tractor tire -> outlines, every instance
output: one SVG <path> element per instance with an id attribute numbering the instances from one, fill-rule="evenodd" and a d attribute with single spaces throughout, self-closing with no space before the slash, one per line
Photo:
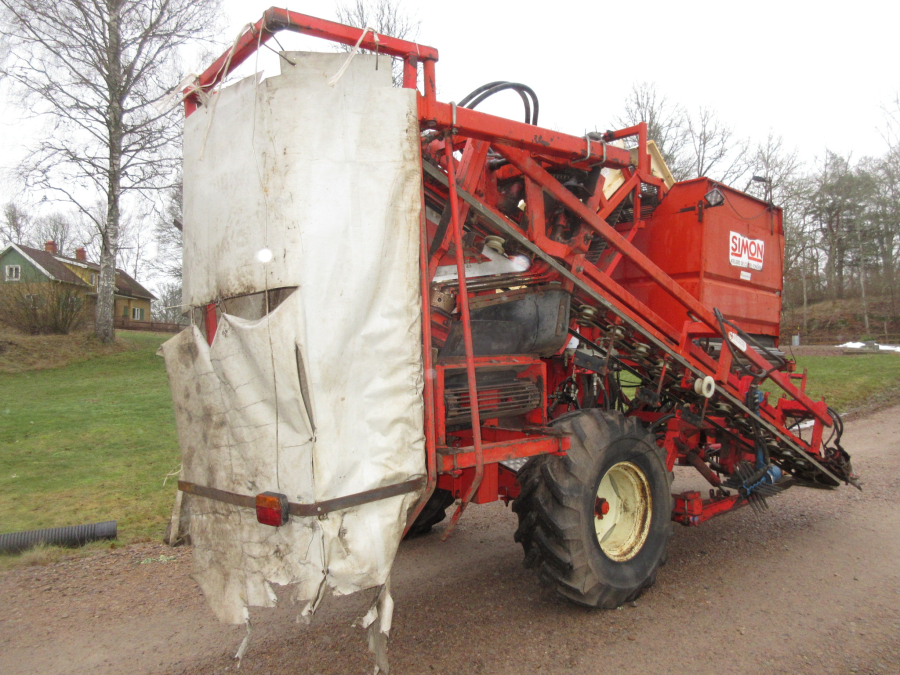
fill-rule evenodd
<path id="1" fill-rule="evenodd" d="M 571 446 L 566 456 L 545 455 L 532 458 L 519 472 L 520 493 L 512 507 L 520 522 L 514 538 L 525 548 L 524 566 L 537 568 L 540 578 L 567 599 L 588 607 L 612 609 L 634 600 L 655 583 L 657 570 L 665 561 L 667 545 L 672 532 L 671 516 L 673 505 L 670 490 L 673 474 L 667 470 L 662 450 L 656 445 L 653 435 L 635 418 L 626 418 L 619 413 L 590 409 L 566 414 L 552 423 L 571 434 Z"/>
<path id="2" fill-rule="evenodd" d="M 433 526 L 444 520 L 446 516 L 446 509 L 456 500 L 450 491 L 439 488 L 435 488 L 431 496 L 409 529 L 405 538 L 411 538 L 423 535 L 428 533 L 432 530 Z"/>

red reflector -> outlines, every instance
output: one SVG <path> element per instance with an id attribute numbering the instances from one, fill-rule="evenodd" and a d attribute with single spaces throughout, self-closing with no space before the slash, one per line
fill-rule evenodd
<path id="1" fill-rule="evenodd" d="M 256 495 L 256 511 L 258 523 L 278 527 L 286 523 L 289 517 L 289 505 L 287 496 L 283 494 L 271 492 L 267 492 Z"/>

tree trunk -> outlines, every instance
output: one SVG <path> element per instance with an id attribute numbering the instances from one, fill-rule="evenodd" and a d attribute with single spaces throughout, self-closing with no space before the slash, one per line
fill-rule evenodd
<path id="1" fill-rule="evenodd" d="M 803 334 L 807 335 L 808 317 L 808 304 L 807 281 L 808 267 L 805 259 L 806 257 L 804 252 L 804 262 L 801 273 L 802 283 L 803 305 Z"/>
<path id="2" fill-rule="evenodd" d="M 857 222 L 855 228 L 857 238 L 859 261 L 859 267 L 861 294 L 864 316 L 864 325 L 867 333 L 870 327 L 868 314 L 865 281 L 865 262 L 863 254 L 863 247 L 862 238 L 858 224 Z"/>
<path id="3" fill-rule="evenodd" d="M 893 257 L 894 247 L 894 237 L 892 233 L 900 229 L 892 224 L 888 226 L 882 225 L 882 230 L 878 239 L 880 256 L 882 260 L 882 265 L 884 273 L 884 281 L 882 285 L 887 287 L 890 299 L 891 315 L 895 317 L 897 315 L 896 306 L 896 297 L 894 285 L 895 273 L 895 262 Z"/>
<path id="4" fill-rule="evenodd" d="M 106 225 L 101 238 L 100 273 L 95 324 L 95 336 L 105 344 L 115 340 L 114 320 L 115 298 L 115 266 L 117 254 L 120 213 L 120 190 L 123 123 L 121 51 L 121 33 L 119 19 L 119 0 L 108 0 L 109 15 L 107 57 L 110 68 L 108 79 L 109 103 L 107 113 L 107 121 L 109 136 L 109 146 Z"/>

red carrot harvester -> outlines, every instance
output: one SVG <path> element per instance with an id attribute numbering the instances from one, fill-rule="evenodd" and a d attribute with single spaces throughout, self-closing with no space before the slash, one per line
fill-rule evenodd
<path id="1" fill-rule="evenodd" d="M 675 184 L 644 125 L 575 137 L 540 127 L 536 93 L 519 83 L 491 82 L 454 104 L 436 98 L 436 49 L 273 7 L 186 90 L 184 194 L 184 302 L 194 314 L 194 326 L 165 345 L 184 460 L 180 488 L 188 497 L 197 579 L 222 620 L 246 622 L 248 605 L 274 605 L 273 584 L 288 585 L 312 613 L 328 589 L 338 593 L 381 587 L 365 623 L 379 658 L 390 621 L 389 570 L 402 535 L 429 531 L 454 506 L 445 539 L 468 506 L 503 499 L 517 514 L 525 561 L 564 597 L 590 607 L 613 608 L 638 597 L 655 579 L 675 523 L 692 526 L 748 504 L 759 510 L 787 486 L 835 487 L 855 481 L 836 412 L 805 394 L 806 379 L 778 348 L 784 238 L 780 208 L 705 178 Z M 281 52 L 281 75 L 220 86 L 231 71 L 284 29 L 355 47 L 348 54 Z M 484 99 L 510 89 L 524 100 L 522 122 L 476 111 Z M 671 493 L 674 465 L 696 468 L 709 490 Z M 390 59 L 403 61 L 403 87 L 392 87 Z"/>

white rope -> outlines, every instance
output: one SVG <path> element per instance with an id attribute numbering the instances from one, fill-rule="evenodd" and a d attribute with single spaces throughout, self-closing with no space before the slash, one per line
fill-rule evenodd
<path id="1" fill-rule="evenodd" d="M 374 41 L 376 45 L 380 44 L 379 36 L 372 27 L 366 26 L 355 45 L 349 56 L 339 70 L 328 82 L 330 86 L 334 87 L 344 74 L 353 58 L 355 57 L 359 50 L 360 45 L 367 33 L 371 31 L 374 37 Z"/>
<path id="2" fill-rule="evenodd" d="M 182 470 L 182 464 L 180 464 L 179 467 L 172 472 L 167 474 L 166 475 L 163 481 L 163 486 L 165 486 L 169 477 L 175 476 L 180 474 Z"/>
<path id="3" fill-rule="evenodd" d="M 153 103 L 153 106 L 161 116 L 177 104 L 182 103 L 187 98 L 196 92 L 200 91 L 196 82 L 198 75 L 194 73 L 189 73 L 170 91 L 160 99 Z"/>
<path id="4" fill-rule="evenodd" d="M 245 625 L 246 625 L 247 633 L 240 644 L 236 654 L 235 654 L 234 658 L 237 662 L 236 669 L 240 669 L 242 659 L 250 643 L 252 628 L 250 620 L 248 619 Z"/>

